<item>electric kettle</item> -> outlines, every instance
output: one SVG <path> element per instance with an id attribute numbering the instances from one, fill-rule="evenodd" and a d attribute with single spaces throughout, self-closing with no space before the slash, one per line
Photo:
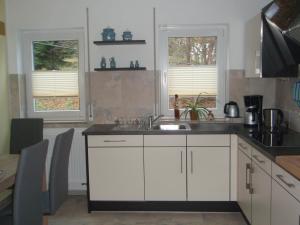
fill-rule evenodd
<path id="1" fill-rule="evenodd" d="M 226 103 L 224 107 L 224 111 L 225 117 L 234 118 L 238 118 L 239 116 L 239 108 L 237 103 L 233 101 L 229 101 L 231 102 Z"/>
<path id="2" fill-rule="evenodd" d="M 272 108 L 268 109 L 264 109 L 263 112 L 264 126 L 271 132 L 275 132 L 279 130 L 284 120 L 283 112 L 279 109 Z"/>

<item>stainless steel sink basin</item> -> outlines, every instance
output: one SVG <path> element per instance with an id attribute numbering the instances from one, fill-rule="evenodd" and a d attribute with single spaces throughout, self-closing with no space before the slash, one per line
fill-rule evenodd
<path id="1" fill-rule="evenodd" d="M 183 124 L 161 124 L 155 125 L 151 128 L 154 130 L 171 131 L 178 131 L 187 130 L 191 130 L 191 128 L 189 124 L 185 123 Z"/>

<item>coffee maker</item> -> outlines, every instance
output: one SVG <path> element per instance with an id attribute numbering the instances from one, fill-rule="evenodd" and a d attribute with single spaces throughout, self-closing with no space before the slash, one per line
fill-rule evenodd
<path id="1" fill-rule="evenodd" d="M 244 101 L 246 108 L 244 120 L 244 124 L 247 126 L 260 126 L 262 123 L 262 110 L 263 96 L 259 95 L 251 95 L 247 96 L 244 96 Z"/>

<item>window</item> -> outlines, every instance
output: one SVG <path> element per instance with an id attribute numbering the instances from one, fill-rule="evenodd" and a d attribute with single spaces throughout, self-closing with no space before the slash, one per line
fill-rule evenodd
<path id="1" fill-rule="evenodd" d="M 225 102 L 225 84 L 226 46 L 225 44 L 226 40 L 225 35 L 226 27 L 219 26 L 203 27 L 198 26 L 192 27 L 180 27 L 174 26 L 172 27 L 162 26 L 160 30 L 160 39 L 162 77 L 161 84 L 161 110 L 163 114 L 171 116 L 174 108 L 175 94 L 179 95 L 179 106 L 182 110 L 189 100 L 196 99 L 200 93 L 203 97 L 201 101 L 203 106 L 212 110 L 215 116 L 219 117 L 223 116 L 223 106 Z"/>
<path id="2" fill-rule="evenodd" d="M 81 121 L 85 119 L 84 70 L 84 59 L 83 61 L 84 52 L 83 48 L 84 34 L 83 30 L 66 30 L 62 31 L 23 31 L 23 62 L 26 75 L 27 103 L 27 112 L 29 117 L 42 117 L 46 120 L 63 121 Z"/>

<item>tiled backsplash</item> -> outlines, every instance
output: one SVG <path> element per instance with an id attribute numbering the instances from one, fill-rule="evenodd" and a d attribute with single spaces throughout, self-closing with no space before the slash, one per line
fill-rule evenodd
<path id="1" fill-rule="evenodd" d="M 153 71 L 111 71 L 107 72 L 91 72 L 91 98 L 93 105 L 93 113 L 94 118 L 93 123 L 112 123 L 117 118 L 122 118 L 127 119 L 139 117 L 154 112 L 154 108 L 155 88 Z M 230 70 L 228 79 L 229 85 L 229 100 L 236 101 L 240 108 L 242 117 L 244 114 L 244 108 L 243 95 L 259 94 L 264 96 L 264 108 L 276 107 L 280 108 L 284 111 L 286 120 L 289 121 L 290 127 L 295 130 L 300 131 L 300 121 L 299 108 L 292 100 L 291 89 L 296 79 L 277 79 L 267 78 L 263 79 L 251 78 L 244 78 L 244 70 Z M 24 96 L 23 91 L 18 88 L 24 86 L 24 76 L 20 76 L 21 79 L 17 80 L 17 75 L 10 75 L 11 90 L 11 110 L 13 118 L 22 115 Z"/>
<path id="2" fill-rule="evenodd" d="M 94 119 L 94 123 L 112 123 L 115 119 L 123 117 L 125 119 L 139 117 L 143 115 L 152 113 L 154 110 L 154 76 L 153 71 L 117 71 L 111 72 L 95 72 L 91 73 L 91 95 L 93 107 Z"/>
<path id="3" fill-rule="evenodd" d="M 289 123 L 289 127 L 294 130 L 300 132 L 300 109 L 297 105 L 292 99 L 292 92 L 293 84 L 299 79 L 295 78 L 291 78 L 287 79 L 278 79 L 276 85 L 276 107 L 282 109 L 284 113 L 285 120 Z"/>
<path id="4" fill-rule="evenodd" d="M 264 108 L 270 108 L 274 107 L 279 108 L 284 112 L 284 120 L 288 123 L 290 128 L 296 131 L 300 132 L 300 109 L 297 105 L 292 99 L 292 90 L 293 84 L 299 79 L 295 78 L 288 78 L 284 79 L 276 78 L 244 78 L 243 71 L 239 70 L 231 70 L 229 80 L 230 84 L 229 93 L 230 100 L 237 101 L 243 112 L 244 109 L 243 107 L 244 105 L 243 100 L 240 96 L 251 94 L 259 94 L 264 96 Z"/>
<path id="5" fill-rule="evenodd" d="M 240 107 L 241 115 L 242 117 L 245 111 L 243 95 L 263 95 L 263 107 L 268 108 L 275 107 L 276 103 L 275 95 L 276 91 L 276 79 L 264 78 L 260 79 L 256 78 L 244 78 L 244 70 L 231 70 L 229 73 L 229 100 L 236 101 Z"/>

